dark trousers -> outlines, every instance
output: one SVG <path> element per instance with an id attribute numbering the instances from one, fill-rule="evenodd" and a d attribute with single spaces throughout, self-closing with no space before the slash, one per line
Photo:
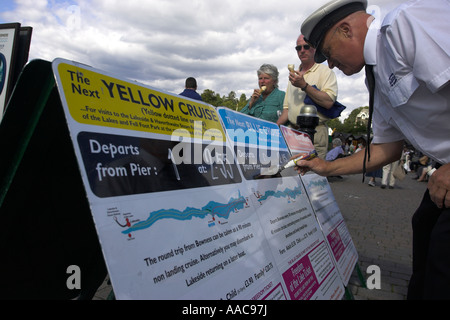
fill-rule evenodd
<path id="1" fill-rule="evenodd" d="M 450 299 L 450 208 L 439 209 L 432 201 L 427 190 L 419 207 L 412 218 L 413 234 L 413 274 L 410 280 L 407 299 Z"/>

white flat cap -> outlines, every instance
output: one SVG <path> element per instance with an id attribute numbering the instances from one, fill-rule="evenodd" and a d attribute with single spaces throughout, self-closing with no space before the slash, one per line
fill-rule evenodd
<path id="1" fill-rule="evenodd" d="M 327 31 L 338 22 L 354 12 L 361 11 L 365 11 L 367 7 L 367 0 L 333 0 L 318 9 L 309 16 L 303 23 L 301 27 L 301 33 L 304 35 L 305 41 L 312 45 L 316 49 L 315 60 L 317 63 L 321 63 L 326 60 L 326 58 L 319 49 L 321 43 Z"/>

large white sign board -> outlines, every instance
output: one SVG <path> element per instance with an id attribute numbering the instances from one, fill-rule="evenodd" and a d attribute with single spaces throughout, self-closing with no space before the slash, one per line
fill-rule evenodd
<path id="1" fill-rule="evenodd" d="M 83 180 L 115 294 L 118 299 L 340 299 L 345 292 L 336 267 L 329 255 L 325 240 L 299 177 L 295 174 L 267 179 L 247 178 L 256 171 L 261 160 L 251 167 L 241 165 L 235 155 L 236 143 L 229 139 L 230 119 L 238 119 L 251 125 L 258 130 L 263 127 L 277 131 L 277 143 L 284 141 L 276 125 L 248 117 L 244 120 L 239 115 L 196 101 L 111 76 L 81 64 L 58 59 L 53 62 L 53 67 Z M 290 153 L 285 145 L 278 144 L 276 148 L 287 158 Z M 257 143 L 255 151 L 263 147 Z"/>

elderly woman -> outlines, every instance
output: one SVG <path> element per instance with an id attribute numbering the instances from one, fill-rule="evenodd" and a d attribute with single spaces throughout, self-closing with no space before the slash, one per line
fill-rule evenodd
<path id="1" fill-rule="evenodd" d="M 339 138 L 335 138 L 332 142 L 333 148 L 326 154 L 326 158 L 324 158 L 328 161 L 332 161 L 336 159 L 342 154 L 344 154 L 344 151 L 342 147 L 342 142 Z"/>
<path id="2" fill-rule="evenodd" d="M 279 73 L 276 67 L 270 64 L 263 64 L 257 72 L 258 78 L 259 89 L 255 89 L 250 99 L 246 105 L 241 111 L 243 113 L 262 119 L 274 122 L 278 121 L 278 111 L 282 111 L 285 92 L 278 89 L 278 77 Z"/>

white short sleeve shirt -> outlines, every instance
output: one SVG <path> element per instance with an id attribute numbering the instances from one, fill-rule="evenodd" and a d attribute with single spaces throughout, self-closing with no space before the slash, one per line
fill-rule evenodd
<path id="1" fill-rule="evenodd" d="M 450 163 L 450 87 L 448 83 L 450 79 L 450 37 L 448 31 L 450 27 L 450 0 L 417 0 L 405 3 L 387 15 L 382 24 L 380 30 L 369 29 L 366 39 L 364 53 L 366 63 L 374 65 L 376 84 L 373 119 L 374 143 L 386 143 L 406 139 L 416 148 L 440 163 Z"/>

